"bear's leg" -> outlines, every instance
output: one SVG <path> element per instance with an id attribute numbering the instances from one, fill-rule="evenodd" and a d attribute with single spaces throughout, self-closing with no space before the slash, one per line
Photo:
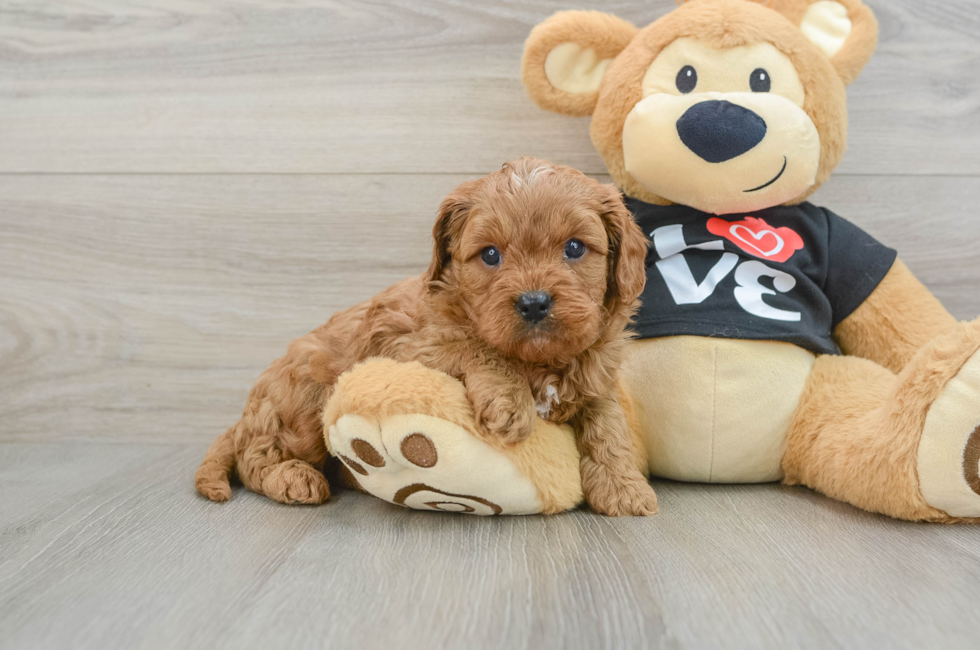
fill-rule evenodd
<path id="1" fill-rule="evenodd" d="M 923 347 L 898 376 L 870 361 L 854 357 L 818 357 L 790 429 L 783 465 L 786 484 L 802 484 L 859 507 L 903 519 L 949 522 L 980 517 L 980 351 L 980 321 L 961 325 Z"/>
<path id="2" fill-rule="evenodd" d="M 456 512 L 478 515 L 556 513 L 576 506 L 582 499 L 578 454 L 571 430 L 538 419 L 532 434 L 524 441 L 508 445 L 495 438 L 483 438 L 462 382 L 416 362 L 400 363 L 387 359 L 370 359 L 341 376 L 324 410 L 325 436 L 329 452 L 343 463 L 362 490 L 392 503 L 415 509 Z"/>

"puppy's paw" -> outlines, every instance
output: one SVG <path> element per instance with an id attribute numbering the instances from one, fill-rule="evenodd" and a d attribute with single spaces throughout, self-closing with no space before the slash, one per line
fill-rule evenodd
<path id="1" fill-rule="evenodd" d="M 649 516 L 658 513 L 657 495 L 646 479 L 639 475 L 622 477 L 615 477 L 612 472 L 590 460 L 582 460 L 582 486 L 586 499 L 591 507 L 598 513 L 609 516 Z"/>
<path id="2" fill-rule="evenodd" d="M 195 484 L 199 493 L 208 499 L 215 502 L 224 502 L 229 500 L 232 494 L 230 485 L 227 478 L 213 480 L 205 478 L 197 478 Z"/>
<path id="3" fill-rule="evenodd" d="M 508 444 L 524 441 L 529 437 L 535 425 L 536 413 L 533 397 L 529 388 L 522 386 L 523 390 L 506 391 L 490 395 L 469 395 L 474 407 L 477 423 L 483 432 Z"/>
<path id="4" fill-rule="evenodd" d="M 262 489 L 265 495 L 272 499 L 281 503 L 292 504 L 319 504 L 325 502 L 330 496 L 329 484 L 323 474 L 309 464 L 299 460 L 288 460 L 274 466 L 262 481 Z"/>

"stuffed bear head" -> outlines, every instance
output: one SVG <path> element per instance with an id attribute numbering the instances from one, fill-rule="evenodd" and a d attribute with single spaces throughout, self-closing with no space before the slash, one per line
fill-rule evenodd
<path id="1" fill-rule="evenodd" d="M 654 204 L 678 203 L 715 214 L 761 210 L 775 205 L 801 203 L 828 178 L 846 149 L 847 116 L 845 86 L 854 80 L 873 54 L 877 41 L 877 23 L 871 11 L 858 0 L 690 0 L 642 30 L 604 12 L 562 11 L 534 28 L 526 43 L 522 65 L 523 83 L 539 107 L 572 116 L 592 115 L 591 138 L 617 185 L 629 196 Z"/>

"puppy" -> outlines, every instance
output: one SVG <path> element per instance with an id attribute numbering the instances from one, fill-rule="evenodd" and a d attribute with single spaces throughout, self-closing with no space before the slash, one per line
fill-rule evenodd
<path id="1" fill-rule="evenodd" d="M 524 157 L 479 180 L 463 183 L 442 202 L 435 225 L 433 259 L 426 273 L 393 286 L 369 300 L 333 316 L 326 324 L 290 344 L 287 353 L 263 373 L 250 393 L 242 418 L 215 441 L 196 474 L 196 488 L 214 502 L 230 499 L 229 474 L 234 470 L 248 489 L 284 503 L 322 503 L 331 493 L 322 469 L 327 461 L 320 412 L 338 377 L 356 363 L 373 356 L 403 361 L 414 360 L 463 380 L 483 434 L 516 443 L 529 435 L 538 415 L 557 423 L 571 423 L 578 438 L 584 496 L 596 511 L 609 515 L 648 515 L 656 512 L 656 494 L 635 466 L 631 436 L 624 413 L 615 396 L 618 370 L 625 354 L 626 329 L 644 285 L 647 242 L 613 185 L 602 185 L 574 169 Z"/>

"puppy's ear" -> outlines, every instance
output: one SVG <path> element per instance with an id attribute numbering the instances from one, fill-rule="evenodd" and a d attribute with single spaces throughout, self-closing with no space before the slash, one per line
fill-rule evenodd
<path id="1" fill-rule="evenodd" d="M 442 201 L 433 230 L 434 243 L 432 260 L 425 276 L 429 290 L 437 289 L 444 270 L 449 264 L 451 260 L 450 246 L 452 241 L 459 236 L 473 203 L 473 195 L 478 183 L 477 181 L 470 181 L 460 185 Z"/>
<path id="2" fill-rule="evenodd" d="M 609 243 L 606 304 L 617 299 L 623 305 L 630 306 L 637 300 L 645 287 L 646 277 L 645 261 L 648 247 L 648 241 L 626 207 L 619 191 L 614 185 L 601 185 L 599 190 L 603 206 L 601 215 L 607 234 Z"/>

